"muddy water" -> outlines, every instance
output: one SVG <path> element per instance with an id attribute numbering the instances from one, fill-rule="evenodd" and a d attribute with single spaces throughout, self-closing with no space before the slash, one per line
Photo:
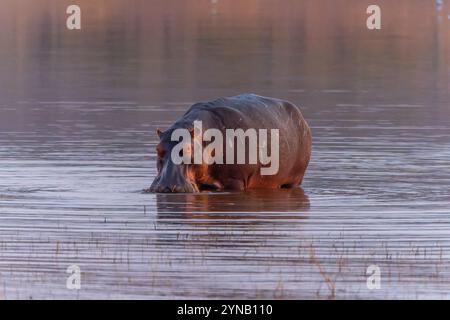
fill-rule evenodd
<path id="1" fill-rule="evenodd" d="M 0 5 L 0 227 L 0 298 L 450 298 L 450 115 L 449 78 L 450 38 L 449 2 L 438 11 L 433 1 L 382 1 L 382 31 L 370 32 L 365 27 L 366 1 L 283 1 L 283 7 L 274 1 L 156 1 L 152 2 L 82 1 L 82 31 L 65 30 L 65 1 L 44 1 L 31 5 L 29 1 L 3 1 Z M 191 103 L 244 92 L 250 92 L 287 99 L 301 106 L 313 132 L 313 156 L 302 189 L 259 192 L 185 195 L 158 195 L 141 193 L 155 177 L 155 128 L 165 128 L 182 114 Z M 81 290 L 66 289 L 67 268 L 75 263 L 82 269 Z M 381 289 L 368 290 L 366 269 L 376 264 L 381 270 Z"/>

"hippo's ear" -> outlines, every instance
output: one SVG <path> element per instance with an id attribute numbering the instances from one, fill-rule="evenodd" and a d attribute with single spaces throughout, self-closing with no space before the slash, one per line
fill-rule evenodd
<path id="1" fill-rule="evenodd" d="M 159 127 L 158 129 L 157 127 L 156 132 L 158 136 L 158 138 L 160 138 L 162 133 L 162 132 Z"/>

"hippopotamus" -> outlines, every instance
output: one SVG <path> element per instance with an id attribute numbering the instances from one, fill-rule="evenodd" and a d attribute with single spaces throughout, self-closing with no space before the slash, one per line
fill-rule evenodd
<path id="1" fill-rule="evenodd" d="M 157 130 L 159 141 L 156 148 L 157 162 L 157 175 L 148 191 L 162 193 L 172 192 L 181 193 L 189 193 L 205 191 L 241 191 L 251 189 L 295 188 L 301 184 L 311 156 L 311 131 L 298 106 L 288 101 L 251 94 L 242 94 L 232 97 L 220 98 L 214 101 L 195 103 L 188 109 L 184 115 L 165 131 Z M 231 148 L 233 143 L 239 139 L 238 134 L 229 134 L 240 131 L 242 135 L 240 141 L 244 149 L 250 152 L 239 159 L 239 148 Z M 268 171 L 267 154 L 265 157 L 263 151 L 271 150 L 271 157 L 278 156 L 278 164 Z M 208 149 L 208 141 L 221 142 L 220 134 L 224 135 L 226 142 L 222 147 L 218 144 Z M 205 157 L 193 162 L 174 160 L 174 155 L 178 155 L 185 160 L 191 160 L 197 154 Z M 186 131 L 192 139 L 180 140 L 179 129 Z M 250 140 L 257 137 L 256 133 L 260 133 L 259 144 Z M 261 138 L 270 131 L 270 141 Z M 215 161 L 211 162 L 211 158 L 220 159 L 219 156 L 228 161 Z M 251 152 L 251 147 L 256 145 L 260 150 Z M 197 128 L 200 122 L 202 132 Z M 259 163 L 254 159 L 259 158 Z"/>

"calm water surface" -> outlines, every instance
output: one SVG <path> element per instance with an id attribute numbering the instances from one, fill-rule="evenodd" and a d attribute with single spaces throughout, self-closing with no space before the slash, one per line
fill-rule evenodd
<path id="1" fill-rule="evenodd" d="M 80 1 L 83 17 L 82 31 L 65 30 L 65 1 L 44 1 L 30 7 L 30 1 L 3 1 L 0 5 L 0 220 L 0 298 L 377 298 L 450 298 L 450 37 L 449 2 L 438 12 L 433 1 L 383 1 L 383 29 L 372 33 L 365 28 L 365 1 L 286 1 L 282 7 L 276 1 L 185 1 L 124 2 L 116 1 Z M 300 106 L 313 131 L 313 155 L 302 189 L 237 193 L 172 194 L 142 194 L 155 177 L 156 127 L 166 128 L 194 102 L 248 92 L 288 99 Z M 77 264 L 82 270 L 81 290 L 66 290 L 67 266 Z M 381 267 L 381 290 L 367 290 L 366 270 L 369 265 Z"/>

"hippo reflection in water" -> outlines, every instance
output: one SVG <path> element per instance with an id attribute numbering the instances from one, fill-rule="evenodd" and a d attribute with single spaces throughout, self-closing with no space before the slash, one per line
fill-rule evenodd
<path id="1" fill-rule="evenodd" d="M 195 103 L 183 116 L 164 132 L 158 131 L 160 141 L 156 148 L 157 154 L 157 175 L 148 191 L 153 192 L 169 192 L 188 193 L 206 190 L 233 190 L 291 188 L 301 185 L 311 154 L 311 130 L 302 115 L 299 107 L 287 101 L 250 94 L 244 94 L 227 98 L 222 98 L 209 102 Z M 246 162 L 236 161 L 232 164 L 222 162 L 175 162 L 173 156 L 175 148 L 180 149 L 180 156 L 187 160 L 194 157 L 197 139 L 195 125 L 200 122 L 203 130 L 213 129 L 226 137 L 230 129 L 237 129 L 244 133 L 253 130 L 257 132 L 266 132 L 276 130 L 278 141 L 271 139 L 265 146 L 272 154 L 278 150 L 276 172 L 272 174 L 264 174 L 263 170 L 268 168 L 266 164 L 248 161 L 252 155 L 262 159 L 261 144 L 256 144 L 260 148 L 259 152 L 251 153 L 251 142 L 248 134 L 240 141 L 249 154 L 244 155 Z M 238 148 L 231 149 L 227 148 L 228 139 L 224 146 L 209 153 L 211 157 L 217 156 L 218 149 L 225 159 L 239 159 Z M 177 129 L 183 129 L 191 135 L 192 139 L 180 141 L 172 138 Z M 208 143 L 200 139 L 200 148 L 207 147 Z M 271 138 L 275 137 L 271 132 Z"/>
<path id="2" fill-rule="evenodd" d="M 232 220 L 239 220 L 252 217 L 260 219 L 269 218 L 275 215 L 287 219 L 307 219 L 307 213 L 310 208 L 310 201 L 308 196 L 301 187 L 288 189 L 253 189 L 242 192 L 186 193 L 160 193 L 156 195 L 156 205 L 158 216 L 163 219 L 168 218 L 184 218 L 203 219 L 218 218 Z M 217 216 L 212 214 L 217 212 Z"/>

